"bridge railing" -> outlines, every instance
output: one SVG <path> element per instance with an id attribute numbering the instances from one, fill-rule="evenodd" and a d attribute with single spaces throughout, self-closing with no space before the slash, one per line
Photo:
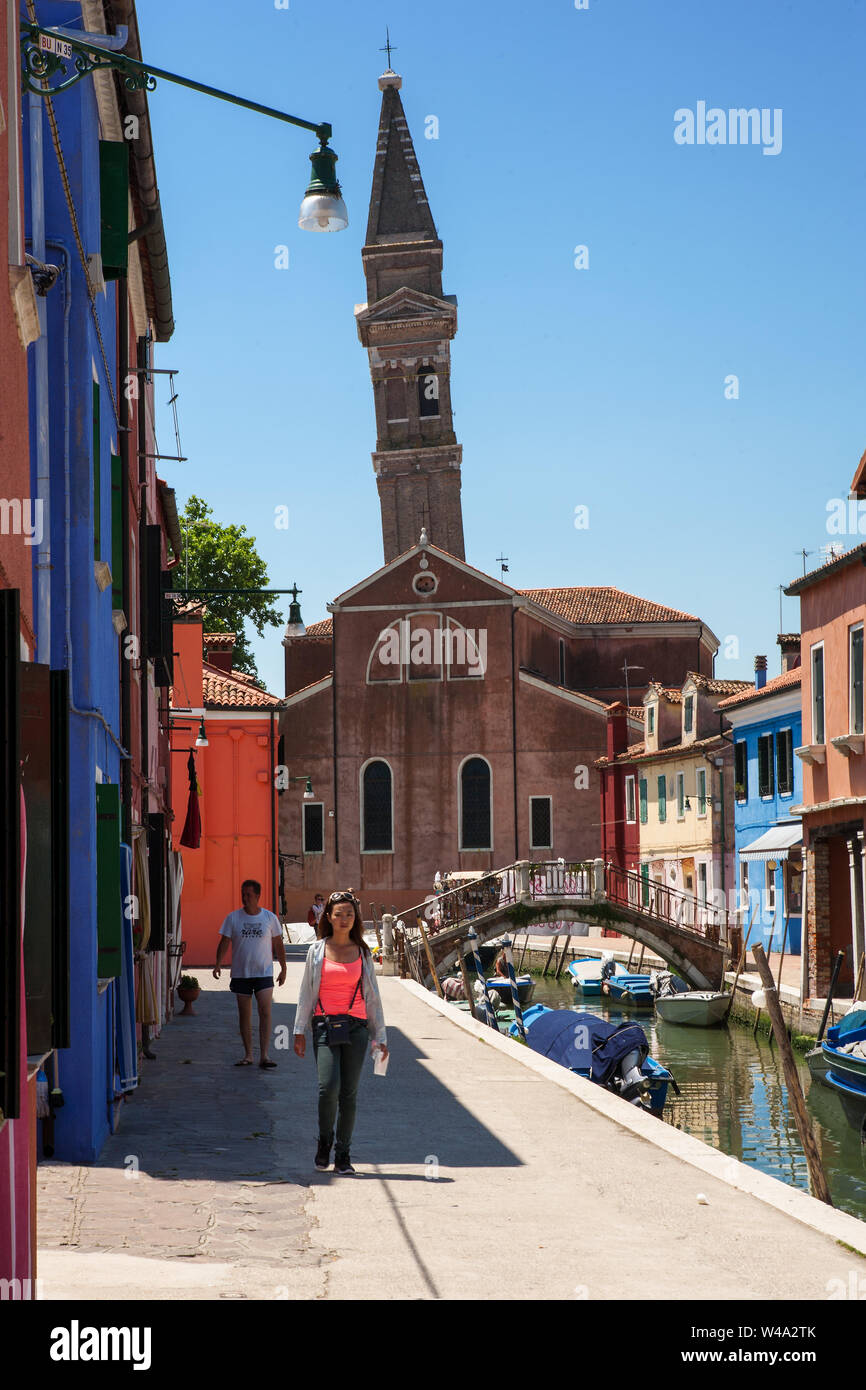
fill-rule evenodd
<path id="1" fill-rule="evenodd" d="M 707 902 L 703 902 L 693 894 L 645 879 L 638 873 L 609 863 L 605 868 L 606 899 L 613 904 L 620 904 L 670 925 L 676 926 L 716 942 L 729 937 L 729 924 L 727 911 Z"/>

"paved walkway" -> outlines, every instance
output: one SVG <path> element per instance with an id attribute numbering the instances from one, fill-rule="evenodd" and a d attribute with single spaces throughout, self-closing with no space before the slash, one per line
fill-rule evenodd
<path id="1" fill-rule="evenodd" d="M 380 981 L 392 1047 L 389 1075 L 363 1077 L 353 1157 L 362 1176 L 352 1180 L 314 1172 L 315 1074 L 311 1061 L 277 1050 L 278 1070 L 234 1069 L 240 1046 L 226 977 L 218 984 L 203 973 L 196 1018 L 178 1018 L 165 1028 L 144 1071 L 144 1085 L 123 1107 L 120 1127 L 93 1168 L 45 1162 L 39 1168 L 40 1273 L 47 1298 L 504 1298 L 826 1299 L 829 1280 L 863 1274 L 863 1262 L 836 1242 L 650 1144 L 512 1058 L 464 1032 L 393 978 Z M 291 1027 L 302 966 L 295 960 L 275 1001 L 274 1025 Z"/>

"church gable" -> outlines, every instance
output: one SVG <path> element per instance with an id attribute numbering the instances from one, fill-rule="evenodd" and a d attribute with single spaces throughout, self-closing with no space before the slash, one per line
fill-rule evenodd
<path id="1" fill-rule="evenodd" d="M 451 603 L 488 602 L 509 604 L 513 590 L 434 546 L 417 546 L 339 597 L 334 604 L 336 612 L 373 605 L 395 605 L 420 607 L 427 602 L 437 607 Z"/>

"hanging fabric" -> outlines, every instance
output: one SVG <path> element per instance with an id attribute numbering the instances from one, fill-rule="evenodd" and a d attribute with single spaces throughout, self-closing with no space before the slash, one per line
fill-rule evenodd
<path id="1" fill-rule="evenodd" d="M 199 790 L 196 773 L 195 757 L 190 750 L 187 766 L 189 781 L 189 794 L 187 814 L 180 842 L 184 846 L 195 849 L 199 848 L 201 837 L 201 820 L 199 804 Z"/>

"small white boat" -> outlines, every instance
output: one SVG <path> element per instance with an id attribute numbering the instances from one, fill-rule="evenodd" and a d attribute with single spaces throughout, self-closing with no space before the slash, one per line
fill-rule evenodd
<path id="1" fill-rule="evenodd" d="M 727 993 L 712 991 L 686 991 L 657 998 L 656 1003 L 656 1010 L 659 1016 L 667 1022 L 690 1026 L 707 1027 L 717 1025 L 723 1021 L 731 998 Z"/>

